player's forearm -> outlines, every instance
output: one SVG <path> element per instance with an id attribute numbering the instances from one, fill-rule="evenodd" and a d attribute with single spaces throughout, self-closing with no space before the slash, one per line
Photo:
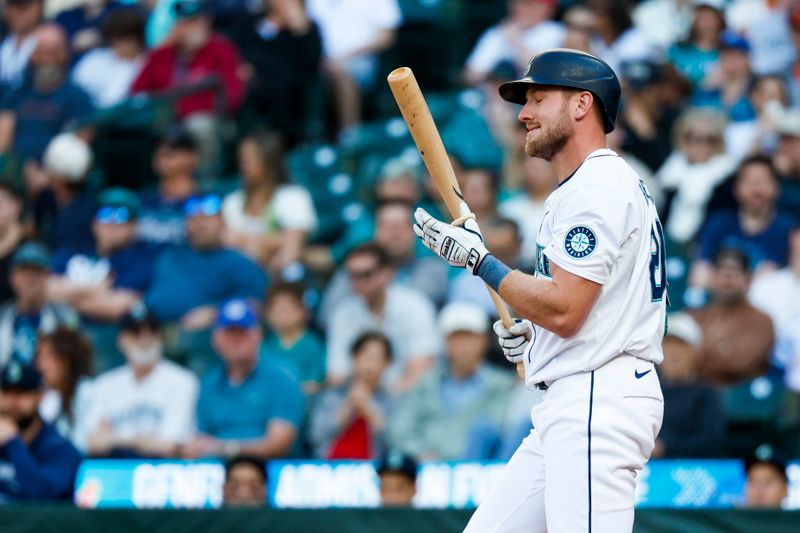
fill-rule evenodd
<path id="1" fill-rule="evenodd" d="M 506 275 L 499 287 L 499 293 L 503 300 L 522 317 L 562 337 L 568 337 L 574 334 L 580 326 L 573 317 L 568 299 L 564 298 L 559 288 L 554 282 L 542 279 L 515 270 Z"/>

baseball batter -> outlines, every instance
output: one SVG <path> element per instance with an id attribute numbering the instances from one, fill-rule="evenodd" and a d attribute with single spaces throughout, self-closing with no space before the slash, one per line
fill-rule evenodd
<path id="1" fill-rule="evenodd" d="M 533 429 L 509 461 L 499 482 L 475 512 L 465 531 L 472 533 L 506 532 L 597 533 L 631 532 L 633 526 L 635 478 L 649 457 L 662 422 L 663 398 L 654 365 L 663 359 L 661 344 L 665 327 L 665 255 L 662 228 L 647 187 L 627 163 L 607 146 L 605 134 L 613 130 L 620 100 L 620 84 L 612 69 L 600 59 L 576 50 L 552 49 L 533 56 L 522 79 L 502 84 L 499 92 L 505 100 L 524 105 L 517 118 L 527 129 L 526 154 L 551 161 L 560 183 L 546 202 L 546 211 L 538 237 L 534 277 L 507 267 L 489 253 L 474 219 L 457 227 L 435 219 L 422 209 L 415 211 L 415 232 L 429 248 L 455 266 L 467 268 L 487 282 L 523 318 L 507 330 L 499 321 L 494 328 L 508 360 L 524 365 L 526 386 L 545 390 L 543 401 L 532 409 Z"/>

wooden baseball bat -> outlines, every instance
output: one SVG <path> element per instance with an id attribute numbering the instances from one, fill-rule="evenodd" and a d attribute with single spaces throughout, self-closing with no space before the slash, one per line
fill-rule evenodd
<path id="1" fill-rule="evenodd" d="M 401 67 L 392 71 L 386 79 L 423 160 L 451 216 L 455 219 L 461 217 L 460 204 L 463 198 L 451 164 L 436 126 L 418 83 L 411 69 L 407 67 Z M 502 323 L 507 329 L 515 323 L 505 303 L 495 291 L 486 285 Z M 517 371 L 524 379 L 524 365 L 517 363 Z"/>

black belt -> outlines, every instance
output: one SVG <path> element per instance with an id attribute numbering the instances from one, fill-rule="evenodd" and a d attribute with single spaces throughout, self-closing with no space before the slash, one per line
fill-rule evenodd
<path id="1" fill-rule="evenodd" d="M 545 382 L 539 382 L 534 385 L 536 389 L 538 389 L 544 391 L 548 389 L 548 384 L 547 386 Z"/>

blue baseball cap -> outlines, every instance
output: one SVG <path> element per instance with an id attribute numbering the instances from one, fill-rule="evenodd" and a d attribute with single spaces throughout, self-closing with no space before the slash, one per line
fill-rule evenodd
<path id="1" fill-rule="evenodd" d="M 750 52 L 751 47 L 749 41 L 744 37 L 732 30 L 725 30 L 720 37 L 720 49 L 725 50 L 736 50 L 744 52 Z"/>
<path id="2" fill-rule="evenodd" d="M 121 224 L 137 218 L 139 213 L 140 203 L 139 197 L 131 190 L 120 187 L 103 190 L 98 199 L 99 208 L 95 216 L 97 221 L 103 223 Z"/>
<path id="3" fill-rule="evenodd" d="M 216 325 L 217 328 L 237 327 L 244 329 L 249 329 L 257 326 L 259 322 L 256 310 L 252 303 L 243 298 L 235 297 L 226 301 L 219 307 Z"/>

